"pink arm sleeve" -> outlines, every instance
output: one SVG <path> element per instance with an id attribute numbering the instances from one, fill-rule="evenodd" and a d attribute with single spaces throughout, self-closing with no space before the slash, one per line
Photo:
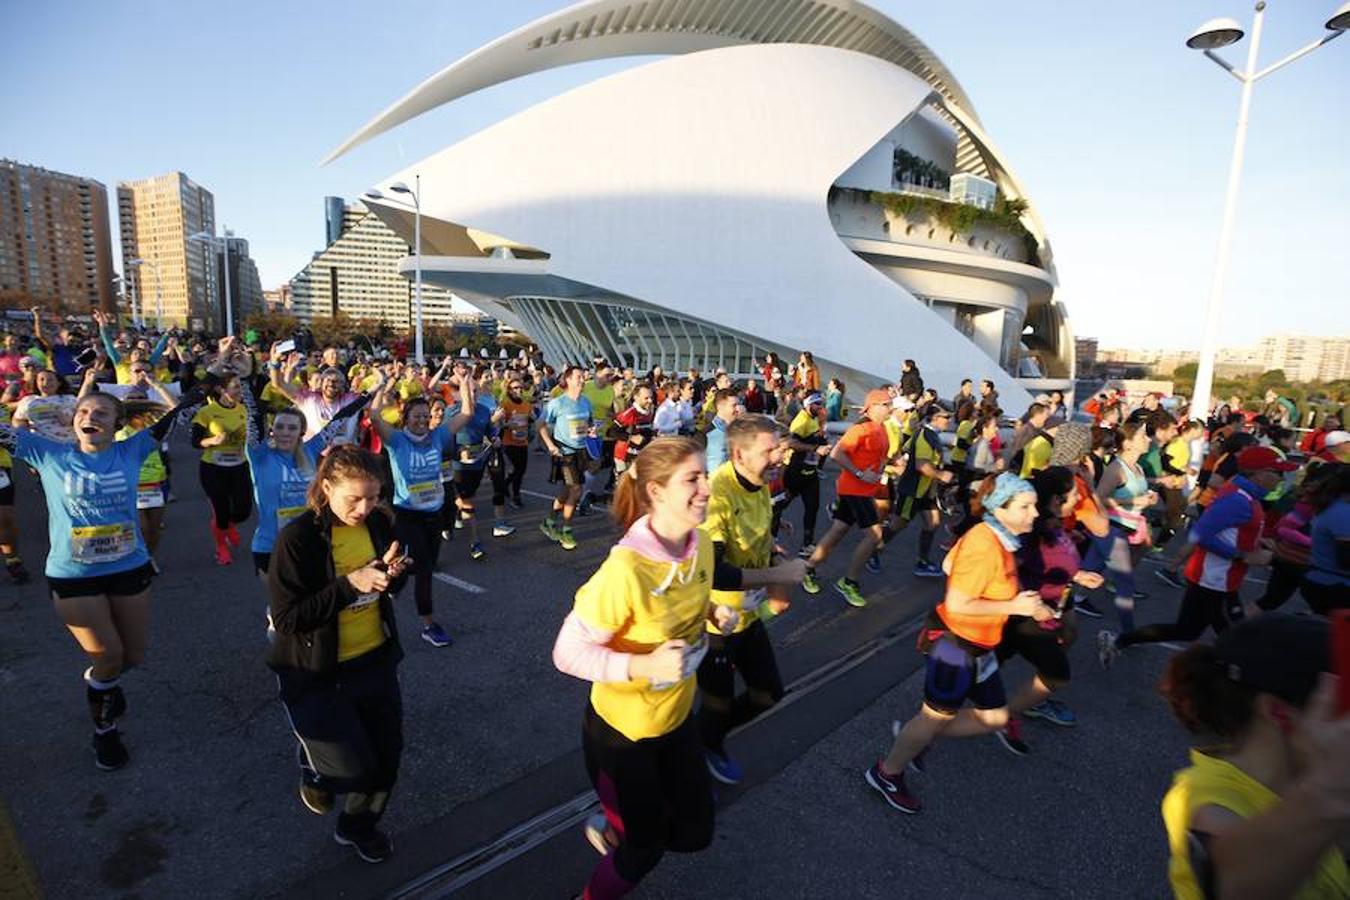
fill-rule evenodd
<path id="1" fill-rule="evenodd" d="M 560 671 L 583 680 L 599 683 L 630 681 L 629 662 L 632 654 L 617 652 L 606 646 L 607 642 L 613 637 L 612 633 L 593 628 L 582 621 L 574 612 L 570 612 L 563 623 L 555 643 L 552 656 L 556 668 Z"/>
<path id="2" fill-rule="evenodd" d="M 1300 504 L 1280 519 L 1277 529 L 1277 536 L 1291 544 L 1306 548 L 1311 548 L 1311 536 L 1302 530 L 1308 524 L 1308 520 Z"/>

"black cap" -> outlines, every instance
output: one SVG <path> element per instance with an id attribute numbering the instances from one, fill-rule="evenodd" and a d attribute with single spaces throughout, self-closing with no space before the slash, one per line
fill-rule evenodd
<path id="1" fill-rule="evenodd" d="M 1279 697 L 1297 706 L 1303 706 L 1314 691 L 1321 673 L 1330 671 L 1330 630 L 1327 620 L 1318 616 L 1266 613 L 1226 629 L 1218 638 L 1214 646 L 1216 661 L 1229 680 Z"/>

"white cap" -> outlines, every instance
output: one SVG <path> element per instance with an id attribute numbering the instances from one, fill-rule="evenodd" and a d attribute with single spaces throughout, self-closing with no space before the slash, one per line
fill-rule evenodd
<path id="1" fill-rule="evenodd" d="M 1350 442 L 1350 431 L 1338 430 L 1327 434 L 1324 444 L 1328 448 L 1334 448 L 1346 443 Z"/>
<path id="2" fill-rule="evenodd" d="M 902 396 L 897 396 L 892 400 L 892 405 L 895 410 L 904 411 L 909 411 L 915 408 L 915 404 L 908 399 Z"/>

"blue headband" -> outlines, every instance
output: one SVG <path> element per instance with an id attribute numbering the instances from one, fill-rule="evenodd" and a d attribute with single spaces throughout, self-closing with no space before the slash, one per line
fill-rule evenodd
<path id="1" fill-rule="evenodd" d="M 1035 489 L 1030 482 L 1006 471 L 997 477 L 994 488 L 982 502 L 985 509 L 990 510 L 1001 508 L 1017 494 L 1022 493 L 1035 493 Z"/>

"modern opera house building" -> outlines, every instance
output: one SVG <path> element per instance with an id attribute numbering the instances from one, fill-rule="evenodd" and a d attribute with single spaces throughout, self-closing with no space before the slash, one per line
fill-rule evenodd
<path id="1" fill-rule="evenodd" d="M 400 171 L 379 186 L 420 183 L 423 276 L 532 336 L 553 364 L 601 356 L 640 369 L 722 368 L 748 374 L 768 349 L 789 360 L 809 348 L 826 376 L 840 375 L 852 390 L 895 380 L 903 357 L 917 359 L 927 382 L 949 397 L 963 377 L 994 379 L 1010 412 L 1041 390 L 1072 385 L 1073 343 L 1066 312 L 1057 299 L 1051 248 L 1036 209 L 984 131 L 965 92 L 937 56 L 905 28 L 865 4 L 848 0 L 590 0 L 540 19 L 480 48 L 424 82 L 350 138 L 331 159 L 417 115 L 492 85 L 559 66 L 612 57 L 661 56 L 546 100 Z M 412 244 L 414 225 L 411 205 L 372 201 L 371 209 Z"/>

